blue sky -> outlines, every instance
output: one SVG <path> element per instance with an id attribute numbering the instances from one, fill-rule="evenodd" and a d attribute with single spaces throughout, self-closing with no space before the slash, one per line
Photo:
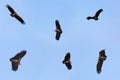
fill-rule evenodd
<path id="1" fill-rule="evenodd" d="M 3 80 L 119 80 L 120 78 L 119 76 L 120 72 L 119 68 L 120 66 L 119 60 L 120 54 L 120 29 L 119 24 L 120 26 L 119 17 L 120 12 L 119 9 L 119 5 L 120 1 L 118 0 L 115 1 L 111 0 L 91 0 L 93 1 L 87 0 L 82 0 L 84 1 L 76 0 L 45 0 L 43 1 L 39 0 L 33 1 L 35 0 L 0 0 L 0 19 L 1 23 L 0 30 L 0 46 L 1 44 L 0 50 L 1 62 L 0 60 L 1 68 L 0 72 L 1 76 L 0 79 Z M 16 54 L 22 50 L 27 50 L 27 54 L 23 58 L 19 67 L 18 71 L 15 72 L 11 70 L 11 64 L 9 58 L 13 57 Z M 99 53 L 101 49 L 105 49 L 107 58 L 103 65 L 101 74 L 96 74 L 96 66 Z M 23 25 L 14 18 L 10 17 L 10 13 L 6 7 L 7 3 L 8 4 L 13 7 L 16 12 L 25 20 L 26 25 Z M 55 20 L 58 19 L 61 25 L 63 32 L 59 41 L 55 41 Z M 71 61 L 73 66 L 71 70 L 67 70 L 66 66 L 62 62 L 67 51 L 71 53 Z M 94 15 L 97 10 L 102 8 L 104 10 L 100 15 L 98 21 L 91 20 L 87 21 L 85 17 Z"/>

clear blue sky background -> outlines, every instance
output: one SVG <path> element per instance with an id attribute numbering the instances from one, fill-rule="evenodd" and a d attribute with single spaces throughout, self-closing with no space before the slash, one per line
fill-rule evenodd
<path id="1" fill-rule="evenodd" d="M 0 71 L 1 77 L 0 75 L 0 80 L 120 80 L 120 62 L 119 64 L 120 58 L 120 20 L 119 22 L 120 16 L 120 1 L 118 0 L 62 0 L 1 0 L 0 3 L 0 46 Z M 23 58 L 19 67 L 18 71 L 15 72 L 11 70 L 11 64 L 9 58 L 13 57 L 16 54 L 22 50 L 27 50 L 27 54 Z M 97 75 L 96 70 L 96 66 L 99 53 L 101 49 L 105 49 L 107 57 L 107 59 L 104 63 L 102 69 L 102 73 Z M 9 15 L 10 13 L 6 7 L 7 3 L 8 4 L 13 7 L 18 14 L 25 20 L 26 24 L 24 26 L 14 18 Z M 58 19 L 61 25 L 63 32 L 61 36 L 60 41 L 55 41 L 55 20 Z M 62 62 L 67 51 L 71 53 L 71 60 L 73 68 L 71 70 L 67 70 L 66 66 Z M 101 7 L 103 10 L 99 17 L 98 21 L 91 20 L 89 21 L 85 18 L 90 15 L 94 15 L 96 11 L 100 9 Z"/>

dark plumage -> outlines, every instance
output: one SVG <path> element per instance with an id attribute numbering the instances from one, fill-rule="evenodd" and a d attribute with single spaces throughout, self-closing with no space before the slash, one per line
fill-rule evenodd
<path id="1" fill-rule="evenodd" d="M 99 9 L 94 16 L 88 16 L 87 18 L 88 20 L 92 19 L 96 20 L 100 19 L 98 17 L 103 10 L 104 9 Z"/>
<path id="2" fill-rule="evenodd" d="M 73 68 L 72 67 L 70 59 L 70 53 L 68 52 L 65 57 L 63 61 L 61 62 L 66 65 L 66 66 L 69 70 Z"/>
<path id="3" fill-rule="evenodd" d="M 25 24 L 24 20 L 20 17 L 10 5 L 6 5 L 6 6 L 11 13 L 10 15 L 13 17 L 14 17 L 23 24 Z"/>
<path id="4" fill-rule="evenodd" d="M 105 50 L 101 50 L 99 53 L 98 62 L 96 68 L 98 74 L 101 73 L 102 69 L 101 70 L 103 63 L 103 61 L 106 60 L 107 56 L 105 54 Z"/>
<path id="5" fill-rule="evenodd" d="M 56 40 L 59 40 L 62 33 L 62 30 L 58 20 L 55 21 L 56 28 L 55 33 L 56 31 L 56 37 L 55 35 Z"/>
<path id="6" fill-rule="evenodd" d="M 22 58 L 26 53 L 28 51 L 25 50 L 20 51 L 22 52 L 17 53 L 14 57 L 10 58 L 11 63 L 12 67 L 12 70 L 15 71 L 18 69 L 18 65 L 20 65 L 20 62 Z"/>

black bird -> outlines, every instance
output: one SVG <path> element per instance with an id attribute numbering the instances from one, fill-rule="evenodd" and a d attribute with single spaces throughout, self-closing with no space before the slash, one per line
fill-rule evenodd
<path id="1" fill-rule="evenodd" d="M 55 35 L 56 40 L 59 40 L 62 33 L 62 30 L 60 24 L 58 20 L 55 21 L 56 28 L 55 33 L 56 31 L 56 37 Z"/>
<path id="2" fill-rule="evenodd" d="M 18 70 L 18 66 L 20 65 L 20 62 L 22 58 L 26 53 L 28 51 L 25 50 L 20 51 L 22 52 L 17 53 L 14 57 L 10 58 L 11 63 L 12 67 L 13 72 L 14 71 Z"/>
<path id="3" fill-rule="evenodd" d="M 105 61 L 107 57 L 105 54 L 105 50 L 101 50 L 99 53 L 98 62 L 96 68 L 98 74 L 100 74 L 102 70 L 101 68 L 102 68 L 103 63 L 104 59 Z"/>
<path id="4" fill-rule="evenodd" d="M 68 52 L 65 57 L 63 61 L 62 60 L 63 65 L 64 63 L 68 69 L 68 70 L 72 69 L 72 67 L 70 59 L 70 53 Z"/>
<path id="5" fill-rule="evenodd" d="M 14 17 L 23 24 L 25 24 L 24 20 L 20 17 L 10 5 L 6 5 L 6 6 L 11 13 L 10 15 L 13 17 Z"/>
<path id="6" fill-rule="evenodd" d="M 87 18 L 88 20 L 92 19 L 96 20 L 100 19 L 98 17 L 103 10 L 104 9 L 99 9 L 94 16 L 88 16 Z"/>

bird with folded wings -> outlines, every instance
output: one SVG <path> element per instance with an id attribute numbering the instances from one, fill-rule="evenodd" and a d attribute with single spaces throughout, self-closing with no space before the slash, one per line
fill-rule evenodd
<path id="1" fill-rule="evenodd" d="M 66 54 L 63 61 L 61 62 L 64 64 L 65 64 L 68 70 L 72 69 L 72 67 L 70 59 L 70 53 L 69 52 L 67 53 Z"/>
<path id="2" fill-rule="evenodd" d="M 23 57 L 23 55 L 24 57 L 27 51 L 25 50 L 23 50 L 21 51 L 14 56 L 15 57 L 10 58 L 11 65 L 12 67 L 13 72 L 14 71 L 18 70 L 18 66 L 20 65 L 20 62 Z"/>
<path id="3" fill-rule="evenodd" d="M 102 70 L 102 66 L 104 61 L 106 60 L 107 56 L 105 54 L 105 50 L 101 50 L 99 53 L 98 61 L 97 64 L 96 69 L 98 74 L 100 74 Z"/>
<path id="4" fill-rule="evenodd" d="M 6 5 L 6 6 L 10 12 L 12 14 L 9 14 L 13 17 L 14 17 L 23 24 L 25 24 L 24 20 L 20 17 L 10 5 Z"/>

